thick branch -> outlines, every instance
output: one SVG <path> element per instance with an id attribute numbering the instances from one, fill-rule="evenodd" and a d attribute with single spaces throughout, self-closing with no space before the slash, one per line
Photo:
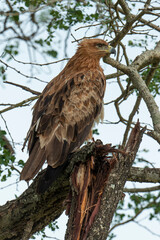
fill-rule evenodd
<path id="1" fill-rule="evenodd" d="M 37 184 L 43 172 L 41 172 L 30 186 L 20 197 L 15 200 L 8 202 L 3 206 L 0 207 L 0 240 L 13 240 L 26 239 L 24 235 L 25 231 L 27 234 L 27 239 L 33 235 L 36 232 L 42 229 L 51 222 L 58 218 L 64 210 L 64 201 L 69 191 L 69 176 L 74 165 L 76 161 L 85 161 L 86 157 L 93 151 L 94 144 L 89 144 L 73 155 L 69 165 L 60 177 L 54 182 L 52 186 L 45 194 L 41 195 L 36 194 L 36 190 Z"/>
<path id="2" fill-rule="evenodd" d="M 138 182 L 155 183 L 159 183 L 160 181 L 160 168 L 151 168 L 145 167 L 147 168 L 132 167 L 131 169 L 127 180 L 130 181 Z"/>

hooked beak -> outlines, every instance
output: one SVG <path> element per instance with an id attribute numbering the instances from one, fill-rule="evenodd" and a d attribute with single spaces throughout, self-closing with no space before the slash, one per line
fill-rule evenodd
<path id="1" fill-rule="evenodd" d="M 114 57 L 116 55 L 116 51 L 115 48 L 112 47 L 110 51 L 111 54 L 114 54 Z"/>
<path id="2" fill-rule="evenodd" d="M 116 55 L 116 51 L 115 48 L 112 47 L 112 46 L 108 46 L 110 47 L 110 52 L 109 50 L 110 54 L 112 54 Z"/>

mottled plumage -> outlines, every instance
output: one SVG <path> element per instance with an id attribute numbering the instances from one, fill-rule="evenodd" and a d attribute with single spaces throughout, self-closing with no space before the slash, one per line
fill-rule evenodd
<path id="1" fill-rule="evenodd" d="M 84 39 L 79 45 L 76 53 L 69 61 L 61 73 L 57 76 L 46 86 L 35 105 L 33 112 L 33 118 L 29 134 L 28 151 L 29 149 L 29 158 L 21 173 L 21 179 L 28 181 L 28 180 L 32 179 L 42 166 L 46 159 L 49 166 L 56 168 L 62 165 L 65 161 L 68 154 L 73 152 L 82 145 L 89 134 L 95 120 L 100 114 L 102 110 L 103 100 L 106 85 L 103 71 L 99 64 L 99 59 L 107 54 L 115 53 L 115 50 L 104 41 L 100 39 Z"/>

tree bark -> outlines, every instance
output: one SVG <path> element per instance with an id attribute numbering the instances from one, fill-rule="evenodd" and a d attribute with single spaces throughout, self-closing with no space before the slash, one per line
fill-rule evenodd
<path id="1" fill-rule="evenodd" d="M 127 180 L 129 181 L 138 182 L 155 183 L 159 183 L 160 181 L 160 168 L 147 168 L 149 167 L 144 168 L 136 167 L 132 167 L 131 169 Z"/>

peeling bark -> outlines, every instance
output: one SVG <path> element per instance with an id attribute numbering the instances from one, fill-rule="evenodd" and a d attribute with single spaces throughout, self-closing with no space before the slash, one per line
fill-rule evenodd
<path id="1" fill-rule="evenodd" d="M 113 147 L 109 144 L 104 145 L 99 140 L 95 142 L 95 146 L 94 151 L 91 156 L 90 155 L 85 163 L 81 163 L 75 166 L 70 178 L 70 184 L 71 186 L 69 202 L 69 218 L 65 240 L 86 240 L 90 229 L 99 210 L 103 191 L 108 178 L 111 171 L 114 167 L 117 161 L 116 156 L 118 150 Z M 107 155 L 112 153 L 112 157 Z"/>

